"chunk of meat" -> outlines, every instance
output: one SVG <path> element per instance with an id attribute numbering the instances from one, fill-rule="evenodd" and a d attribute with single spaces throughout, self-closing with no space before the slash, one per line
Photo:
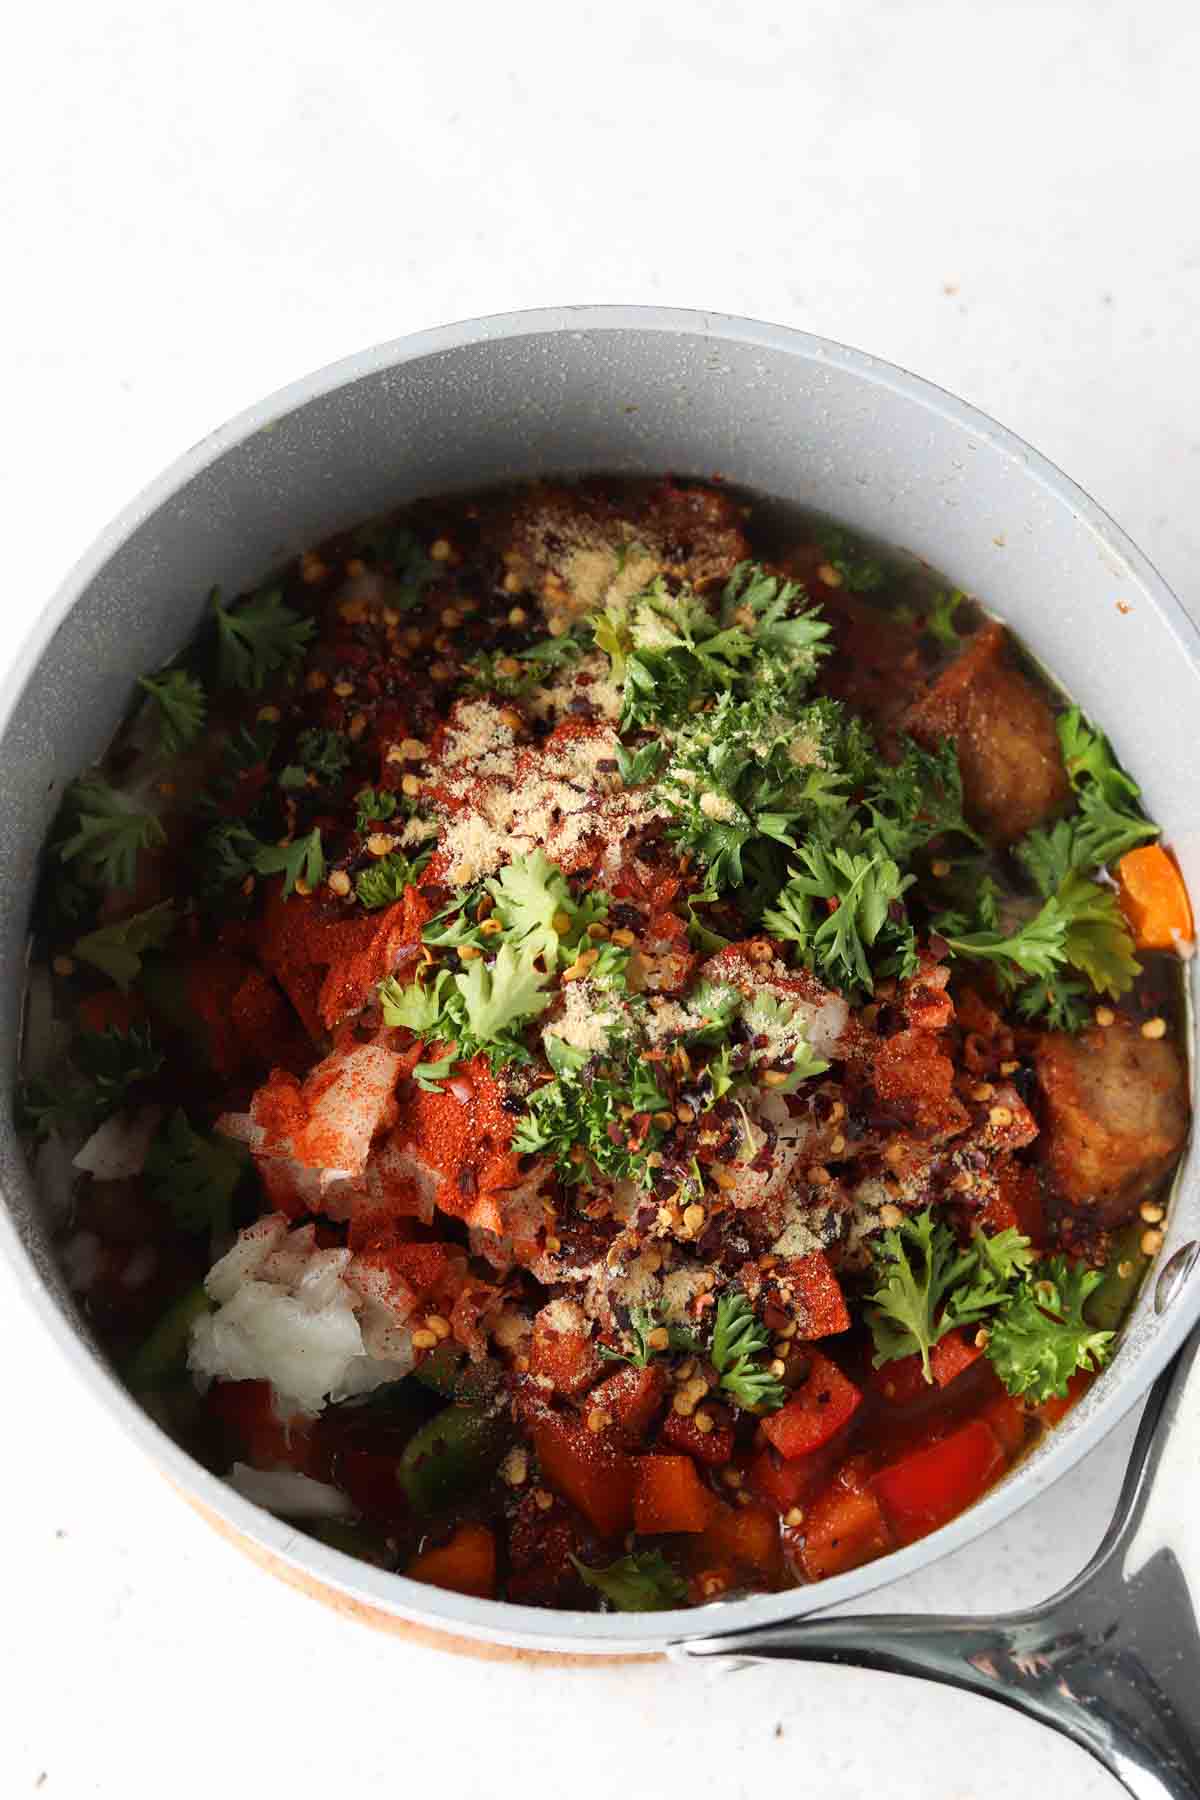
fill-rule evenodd
<path id="1" fill-rule="evenodd" d="M 360 1175 L 365 1169 L 374 1135 L 387 1123 L 403 1057 L 377 1044 L 360 1044 L 347 1049 L 340 1047 L 316 1065 L 302 1083 L 284 1069 L 275 1069 L 252 1098 L 248 1123 L 244 1115 L 222 1115 L 217 1128 L 248 1142 L 257 1159 L 282 1158 L 319 1172 L 322 1186 L 340 1177 Z"/>
<path id="2" fill-rule="evenodd" d="M 1148 1039 L 1124 1020 L 1106 1029 L 1095 1027 L 1077 1038 L 1060 1033 L 1045 1034 L 1036 1051 L 1036 1065 L 1045 1121 L 1041 1144 L 1054 1189 L 1068 1204 L 1098 1208 L 1100 1222 L 1109 1226 L 1125 1220 L 1167 1172 L 1183 1147 L 1189 1116 L 1186 1070 L 1178 1049 L 1168 1038 Z"/>
<path id="3" fill-rule="evenodd" d="M 820 689 L 869 720 L 884 739 L 919 691 L 923 674 L 917 629 L 876 605 L 845 593 L 816 587 L 806 578 L 810 593 L 820 598 L 821 614 L 830 623 L 832 652 L 820 671 Z"/>
<path id="4" fill-rule="evenodd" d="M 973 634 L 958 657 L 913 704 L 902 721 L 905 730 L 929 748 L 948 736 L 956 742 L 968 818 L 993 841 L 1006 845 L 1065 808 L 1070 794 L 1050 706 L 1027 677 L 1007 659 L 1007 631 L 994 621 Z"/>
<path id="5" fill-rule="evenodd" d="M 263 963 L 284 990 L 314 1041 L 321 1042 L 325 1032 L 367 1004 L 378 982 L 416 954 L 431 910 L 416 889 L 409 887 L 403 899 L 379 912 L 347 916 L 329 912 L 323 901 L 294 894 L 285 900 L 277 883 L 268 897 L 261 924 L 259 951 Z"/>

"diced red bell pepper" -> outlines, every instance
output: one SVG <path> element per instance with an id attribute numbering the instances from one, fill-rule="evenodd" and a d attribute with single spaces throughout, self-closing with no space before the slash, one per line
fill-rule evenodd
<path id="1" fill-rule="evenodd" d="M 678 1532 L 693 1533 L 703 1531 L 709 1518 L 713 1498 L 702 1484 L 691 1456 L 683 1455 L 650 1455 L 637 1458 L 633 1501 L 635 1529 L 641 1535 Z"/>
<path id="2" fill-rule="evenodd" d="M 782 1287 L 791 1287 L 798 1305 L 797 1323 L 800 1336 L 806 1339 L 816 1339 L 848 1330 L 851 1320 L 840 1284 L 825 1253 L 818 1250 L 803 1257 L 792 1259 L 778 1265 L 773 1274 Z"/>
<path id="3" fill-rule="evenodd" d="M 446 1544 L 426 1550 L 410 1562 L 405 1572 L 410 1579 L 480 1598 L 494 1598 L 496 1585 L 496 1552 L 494 1536 L 487 1527 L 476 1523 L 460 1525 Z"/>
<path id="4" fill-rule="evenodd" d="M 817 1351 L 808 1352 L 810 1366 L 808 1375 L 780 1410 L 763 1419 L 761 1425 L 762 1432 L 786 1460 L 817 1450 L 848 1422 L 863 1401 L 861 1392 L 832 1361 Z"/>
<path id="5" fill-rule="evenodd" d="M 407 1497 L 398 1480 L 399 1456 L 404 1445 L 401 1441 L 392 1452 L 352 1445 L 341 1449 L 336 1456 L 335 1470 L 338 1486 L 346 1493 L 365 1517 L 387 1524 L 397 1524 L 409 1511 Z"/>
<path id="6" fill-rule="evenodd" d="M 315 1451 L 312 1421 L 300 1417 L 285 1424 L 276 1413 L 271 1384 L 264 1380 L 216 1381 L 208 1393 L 207 1404 L 227 1428 L 240 1448 L 240 1457 L 254 1467 L 266 1470 L 285 1467 L 316 1475 L 317 1471 L 312 1465 Z"/>
<path id="7" fill-rule="evenodd" d="M 835 1485 L 826 1491 L 808 1511 L 802 1526 L 803 1542 L 800 1553 L 802 1565 L 808 1579 L 816 1581 L 853 1569 L 888 1552 L 893 1547 L 891 1534 L 877 1498 L 872 1492 Z"/>
<path id="8" fill-rule="evenodd" d="M 589 1406 L 609 1413 L 624 1438 L 631 1443 L 639 1443 L 645 1438 L 666 1392 L 667 1382 L 665 1372 L 655 1363 L 642 1368 L 628 1366 L 611 1375 L 591 1391 Z"/>
<path id="9" fill-rule="evenodd" d="M 125 993 L 114 986 L 98 991 L 84 998 L 79 1004 L 78 1013 L 79 1024 L 86 1031 L 102 1034 L 109 1028 L 126 1035 L 145 1015 L 145 1003 L 137 993 Z"/>
<path id="10" fill-rule="evenodd" d="M 840 1448 L 835 1445 L 789 1460 L 783 1460 L 772 1446 L 761 1450 L 749 1465 L 747 1478 L 752 1489 L 783 1512 L 807 1502 L 828 1482 L 834 1471 Z"/>
<path id="11" fill-rule="evenodd" d="M 734 1441 L 734 1429 L 731 1423 L 725 1422 L 713 1425 L 707 1433 L 703 1432 L 694 1417 L 685 1417 L 672 1411 L 667 1415 L 660 1434 L 661 1442 L 712 1467 L 719 1467 L 727 1463 L 732 1453 Z"/>
<path id="12" fill-rule="evenodd" d="M 759 1579 L 770 1583 L 776 1578 L 782 1562 L 778 1518 L 773 1509 L 759 1506 L 730 1506 L 714 1497 L 710 1498 L 709 1516 L 700 1543 L 703 1550 L 716 1563 L 731 1563 Z"/>
<path id="13" fill-rule="evenodd" d="M 627 1531 L 632 1523 L 636 1460 L 616 1447 L 608 1433 L 593 1433 L 579 1418 L 545 1411 L 532 1423 L 531 1436 L 545 1480 L 582 1513 L 601 1536 L 612 1537 Z"/>
<path id="14" fill-rule="evenodd" d="M 998 1439 L 988 1422 L 978 1418 L 877 1473 L 870 1484 L 901 1543 L 911 1542 L 939 1528 L 979 1498 L 1003 1469 L 1005 1458 Z"/>
<path id="15" fill-rule="evenodd" d="M 1050 1427 L 1057 1425 L 1066 1414 L 1079 1400 L 1091 1384 L 1094 1375 L 1086 1371 L 1078 1371 L 1069 1378 L 1066 1396 L 1054 1395 L 1033 1409 L 1034 1415 L 1043 1425 Z"/>
<path id="16" fill-rule="evenodd" d="M 939 1388 L 946 1388 L 961 1374 L 975 1363 L 983 1353 L 982 1347 L 975 1344 L 973 1330 L 969 1332 L 960 1327 L 949 1332 L 934 1345 L 930 1355 L 930 1366 L 934 1381 Z"/>
<path id="17" fill-rule="evenodd" d="M 1030 1238 L 1034 1245 L 1040 1247 L 1045 1243 L 1045 1213 L 1038 1171 L 1033 1165 L 1010 1159 L 998 1170 L 996 1191 L 991 1194 L 974 1222 L 988 1234 L 994 1234 L 1008 1228 L 1015 1228 Z"/>

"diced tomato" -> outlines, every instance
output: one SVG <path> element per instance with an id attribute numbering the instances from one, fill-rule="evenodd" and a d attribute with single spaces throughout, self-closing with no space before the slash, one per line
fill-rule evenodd
<path id="1" fill-rule="evenodd" d="M 804 1339 L 821 1338 L 847 1330 L 851 1322 L 841 1286 L 825 1253 L 818 1249 L 803 1257 L 791 1259 L 777 1266 L 773 1274 L 783 1287 L 792 1287 L 798 1306 L 797 1328 Z"/>
<path id="2" fill-rule="evenodd" d="M 930 1366 L 934 1381 L 939 1388 L 945 1388 L 967 1369 L 973 1365 L 983 1353 L 982 1347 L 975 1344 L 974 1333 L 959 1328 L 949 1332 L 935 1344 L 930 1354 Z"/>
<path id="3" fill-rule="evenodd" d="M 845 1572 L 884 1554 L 892 1548 L 892 1537 L 877 1498 L 872 1492 L 835 1485 L 826 1491 L 809 1510 L 802 1525 L 803 1541 L 800 1554 L 804 1572 L 809 1579 L 814 1581 Z"/>
<path id="4" fill-rule="evenodd" d="M 772 1582 L 779 1572 L 781 1561 L 778 1518 L 772 1509 L 753 1505 L 732 1507 L 712 1496 L 708 1519 L 700 1543 L 703 1551 L 717 1563 L 730 1562 L 765 1582 Z"/>
<path id="5" fill-rule="evenodd" d="M 572 1331 L 556 1331 L 535 1320 L 530 1357 L 530 1366 L 533 1373 L 548 1378 L 558 1392 L 570 1398 L 581 1396 L 596 1380 L 601 1368 L 601 1359 L 592 1341 L 584 1333 Z"/>
<path id="6" fill-rule="evenodd" d="M 546 1410 L 533 1422 L 531 1436 L 545 1480 L 582 1513 L 602 1537 L 613 1537 L 631 1528 L 636 1460 L 617 1448 L 607 1432 L 594 1434 L 580 1419 Z"/>
<path id="7" fill-rule="evenodd" d="M 693 1533 L 703 1531 L 709 1519 L 711 1496 L 703 1486 L 691 1457 L 684 1455 L 650 1455 L 637 1458 L 633 1501 L 635 1529 L 641 1535 L 681 1532 Z"/>
<path id="8" fill-rule="evenodd" d="M 405 1572 L 410 1579 L 480 1598 L 494 1598 L 496 1583 L 496 1548 L 492 1532 L 482 1524 L 470 1523 L 459 1526 L 447 1544 L 426 1550 L 410 1562 Z"/>
<path id="9" fill-rule="evenodd" d="M 672 1411 L 666 1417 L 660 1435 L 663 1443 L 712 1467 L 720 1467 L 729 1460 L 734 1445 L 734 1430 L 731 1423 L 725 1422 L 715 1425 L 705 1434 L 693 1417 L 685 1417 Z"/>
<path id="10" fill-rule="evenodd" d="M 623 1436 L 630 1442 L 637 1443 L 644 1440 L 668 1386 L 665 1373 L 658 1365 L 650 1364 L 643 1368 L 625 1367 L 601 1382 L 592 1392 L 589 1404 L 610 1414 Z"/>
<path id="11" fill-rule="evenodd" d="M 398 1481 L 399 1456 L 404 1444 L 401 1440 L 391 1453 L 378 1448 L 346 1447 L 337 1453 L 335 1463 L 336 1483 L 351 1499 L 364 1516 L 388 1524 L 398 1523 L 408 1512 L 407 1498 Z"/>
<path id="12" fill-rule="evenodd" d="M 862 1401 L 862 1393 L 832 1361 L 815 1350 L 809 1353 L 809 1374 L 781 1409 L 762 1420 L 761 1431 L 785 1459 L 804 1455 L 821 1447 L 852 1417 Z"/>
<path id="13" fill-rule="evenodd" d="M 986 1490 L 1004 1466 L 1004 1454 L 995 1432 L 984 1419 L 976 1419 L 875 1474 L 870 1483 L 900 1541 L 906 1543 L 926 1535 L 959 1514 Z"/>

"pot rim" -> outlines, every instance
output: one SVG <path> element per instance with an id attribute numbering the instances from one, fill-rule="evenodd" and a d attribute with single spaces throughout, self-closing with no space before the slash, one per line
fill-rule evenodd
<path id="1" fill-rule="evenodd" d="M 646 1615 L 603 1615 L 561 1612 L 467 1597 L 407 1580 L 334 1550 L 237 1495 L 169 1438 L 80 1335 L 38 1274 L 7 1207 L 0 1208 L 0 1240 L 11 1263 L 35 1279 L 23 1283 L 26 1299 L 92 1394 L 169 1477 L 250 1540 L 327 1584 L 398 1617 L 493 1644 L 548 1651 L 651 1652 L 681 1639 L 777 1623 L 859 1598 L 963 1547 L 1029 1503 L 1067 1472 L 1122 1420 L 1181 1346 L 1200 1310 L 1200 1292 L 1182 1295 L 1125 1376 L 1119 1358 L 1095 1386 L 1098 1404 L 1071 1434 L 1052 1433 L 1033 1459 L 1021 1465 L 979 1502 L 928 1538 L 818 1586 Z M 0 688 L 0 733 L 7 728 L 20 695 L 60 623 L 102 568 L 139 527 L 186 484 L 236 446 L 316 399 L 385 370 L 445 352 L 534 335 L 660 332 L 768 349 L 819 364 L 839 366 L 983 437 L 1076 518 L 1161 616 L 1189 660 L 1200 669 L 1200 632 L 1160 573 L 1108 514 L 1056 465 L 976 407 L 904 368 L 824 337 L 731 314 L 655 306 L 579 305 L 483 316 L 417 332 L 342 357 L 270 393 L 192 445 L 112 519 L 62 580 L 28 634 Z"/>

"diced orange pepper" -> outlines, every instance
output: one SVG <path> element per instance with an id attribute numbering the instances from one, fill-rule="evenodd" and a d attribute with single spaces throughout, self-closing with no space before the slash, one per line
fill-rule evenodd
<path id="1" fill-rule="evenodd" d="M 768 1582 L 777 1576 L 781 1559 L 778 1518 L 774 1510 L 761 1506 L 732 1507 L 714 1497 L 710 1498 L 709 1516 L 701 1542 L 704 1552 L 716 1562 L 730 1562 Z"/>
<path id="2" fill-rule="evenodd" d="M 530 1356 L 530 1369 L 535 1376 L 545 1376 L 558 1392 L 570 1398 L 580 1396 L 596 1381 L 601 1365 L 599 1354 L 588 1336 L 580 1332 L 554 1330 L 535 1320 Z"/>
<path id="3" fill-rule="evenodd" d="M 496 1548 L 492 1532 L 482 1524 L 469 1523 L 459 1526 L 447 1544 L 429 1549 L 418 1555 L 404 1571 L 410 1579 L 480 1598 L 494 1598 L 496 1585 Z"/>
<path id="4" fill-rule="evenodd" d="M 692 1533 L 704 1531 L 709 1519 L 712 1498 L 701 1482 L 692 1458 L 685 1455 L 651 1455 L 637 1458 L 633 1501 L 635 1530 L 642 1535 L 679 1532 Z"/>
<path id="5" fill-rule="evenodd" d="M 772 1448 L 762 1450 L 754 1458 L 747 1469 L 747 1478 L 750 1486 L 782 1512 L 807 1501 L 828 1481 L 840 1453 L 837 1445 L 786 1461 Z"/>
<path id="6" fill-rule="evenodd" d="M 825 1252 L 818 1250 L 776 1265 L 775 1277 L 793 1288 L 800 1305 L 798 1320 L 799 1335 L 807 1339 L 817 1339 L 847 1330 L 851 1322 L 841 1286 Z"/>
<path id="7" fill-rule="evenodd" d="M 626 1367 L 608 1377 L 592 1391 L 588 1406 L 602 1410 L 611 1416 L 626 1439 L 636 1443 L 644 1439 L 665 1394 L 667 1385 L 665 1371 L 655 1363 L 642 1368 Z"/>
<path id="8" fill-rule="evenodd" d="M 1183 878 L 1172 856 L 1158 844 L 1136 848 L 1121 858 L 1116 867 L 1119 904 L 1130 926 L 1139 950 L 1168 950 L 1190 942 L 1194 934 L 1192 910 Z"/>
<path id="9" fill-rule="evenodd" d="M 661 1441 L 672 1449 L 682 1452 L 711 1467 L 719 1467 L 727 1463 L 733 1450 L 734 1432 L 733 1425 L 728 1423 L 712 1426 L 706 1434 L 697 1423 L 695 1417 L 686 1417 L 671 1410 L 664 1421 L 661 1432 Z"/>
<path id="10" fill-rule="evenodd" d="M 636 1461 L 612 1444 L 609 1433 L 592 1433 L 580 1418 L 546 1411 L 532 1426 L 531 1436 L 545 1480 L 579 1510 L 602 1537 L 613 1537 L 628 1530 L 633 1521 L 633 1498 Z"/>
<path id="11" fill-rule="evenodd" d="M 878 1500 L 871 1491 L 850 1490 L 835 1484 L 809 1510 L 802 1526 L 803 1542 L 800 1554 L 805 1574 L 811 1580 L 821 1580 L 857 1567 L 886 1553 L 893 1547 L 892 1537 Z"/>
<path id="12" fill-rule="evenodd" d="M 1011 1461 L 1023 1445 L 1027 1434 L 1028 1415 L 1018 1400 L 1007 1394 L 1003 1394 L 985 1408 L 981 1415 L 995 1433 L 1007 1458 Z"/>

